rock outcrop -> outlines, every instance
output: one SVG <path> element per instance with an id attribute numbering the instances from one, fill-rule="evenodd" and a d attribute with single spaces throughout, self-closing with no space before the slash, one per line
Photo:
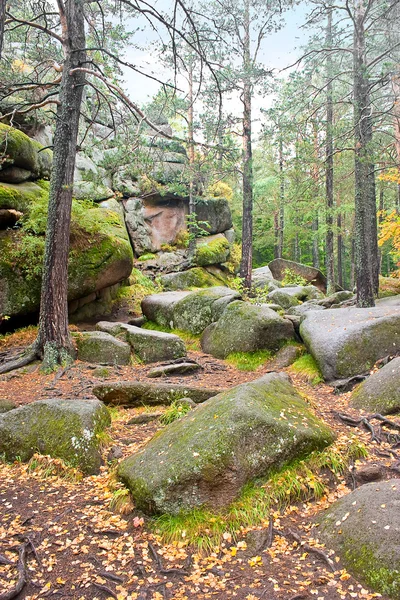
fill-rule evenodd
<path id="1" fill-rule="evenodd" d="M 278 258 L 270 262 L 268 266 L 274 278 L 280 281 L 284 279 L 285 275 L 285 271 L 289 271 L 306 280 L 308 283 L 313 285 L 325 294 L 327 281 L 325 275 L 316 268 L 292 261 Z"/>
<path id="2" fill-rule="evenodd" d="M 137 507 L 148 513 L 164 513 L 177 514 L 183 510 L 204 506 L 215 509 L 228 505 L 236 498 L 245 484 L 255 478 L 265 476 L 289 462 L 306 456 L 314 450 L 321 449 L 334 440 L 330 430 L 313 415 L 305 403 L 292 386 L 287 376 L 282 374 L 269 374 L 258 380 L 235 387 L 212 398 L 181 419 L 172 423 L 148 443 L 143 450 L 123 461 L 119 466 L 118 475 L 131 491 Z"/>

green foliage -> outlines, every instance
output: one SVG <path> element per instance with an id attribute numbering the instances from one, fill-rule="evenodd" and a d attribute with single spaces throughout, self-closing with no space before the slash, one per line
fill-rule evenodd
<path id="1" fill-rule="evenodd" d="M 312 385 L 316 385 L 323 382 L 322 374 L 314 358 L 309 354 L 304 354 L 292 364 L 290 368 L 293 372 L 297 373 L 306 378 Z"/>
<path id="2" fill-rule="evenodd" d="M 153 519 L 152 527 L 167 543 L 185 541 L 204 551 L 211 551 L 222 542 L 224 534 L 229 533 L 234 541 L 238 539 L 244 529 L 266 524 L 272 510 L 279 511 L 296 502 L 322 498 L 329 491 L 329 478 L 323 473 L 328 469 L 334 478 L 342 475 L 356 459 L 365 457 L 367 453 L 365 446 L 354 436 L 350 438 L 343 436 L 323 451 L 313 452 L 305 461 L 297 461 L 271 476 L 268 480 L 247 485 L 243 490 L 239 499 L 234 502 L 226 509 L 216 513 L 206 509 L 198 509 L 175 516 L 166 515 Z"/>
<path id="3" fill-rule="evenodd" d="M 284 271 L 284 277 L 282 281 L 283 286 L 292 284 L 295 285 L 304 286 L 308 284 L 307 280 L 301 276 L 297 274 L 292 270 L 290 268 L 286 268 Z"/>
<path id="4" fill-rule="evenodd" d="M 210 224 L 206 221 L 198 221 L 197 218 L 196 213 L 191 213 L 186 216 L 186 224 L 188 229 L 189 237 L 189 243 L 196 238 L 201 237 L 209 236 L 209 232 L 205 229 L 210 229 Z"/>
<path id="5" fill-rule="evenodd" d="M 226 359 L 227 363 L 233 366 L 237 369 L 243 371 L 253 371 L 257 370 L 260 366 L 264 365 L 272 356 L 272 352 L 268 350 L 258 350 L 251 352 L 237 352 L 229 354 Z"/>
<path id="6" fill-rule="evenodd" d="M 173 401 L 168 407 L 161 417 L 160 416 L 160 421 L 162 425 L 167 425 L 187 414 L 191 409 L 190 404 L 178 401 Z"/>
<path id="7" fill-rule="evenodd" d="M 138 258 L 138 261 L 144 262 L 145 261 L 154 259 L 158 256 L 156 254 L 148 252 L 142 255 Z"/>

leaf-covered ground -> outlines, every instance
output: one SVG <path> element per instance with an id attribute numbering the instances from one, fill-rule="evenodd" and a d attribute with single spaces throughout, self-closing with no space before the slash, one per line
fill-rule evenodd
<path id="1" fill-rule="evenodd" d="M 115 466 L 120 457 L 132 454 L 146 442 L 159 427 L 159 423 L 128 425 L 129 418 L 146 408 L 113 411 L 113 423 L 109 439 L 104 440 L 104 466 L 98 476 L 81 479 L 78 473 L 64 467 L 60 461 L 37 457 L 28 464 L 0 464 L 0 598 L 15 587 L 18 579 L 18 550 L 25 542 L 28 554 L 28 579 L 17 599 L 65 598 L 102 600 L 108 598 L 140 600 L 151 599 L 257 599 L 298 600 L 312 598 L 323 600 L 381 597 L 366 589 L 345 571 L 336 557 L 318 542 L 318 530 L 311 527 L 314 515 L 357 485 L 357 474 L 365 462 L 380 465 L 384 478 L 399 476 L 396 466 L 397 458 L 382 444 L 370 443 L 370 433 L 347 427 L 335 418 L 334 411 L 343 411 L 355 415 L 347 406 L 349 394 L 337 395 L 326 385 L 311 386 L 298 375 L 292 375 L 295 384 L 308 398 L 315 411 L 336 430 L 344 444 L 354 434 L 367 445 L 370 454 L 341 477 L 331 481 L 330 489 L 321 499 L 289 505 L 284 511 L 274 510 L 264 515 L 252 535 L 244 528 L 234 536 L 227 530 L 211 552 L 206 553 L 188 545 L 184 530 L 174 543 L 166 544 L 150 521 L 130 504 L 115 477 Z M 0 398 L 8 398 L 19 404 L 51 397 L 90 398 L 92 386 L 99 381 L 122 379 L 145 379 L 149 366 L 93 368 L 78 361 L 72 368 L 52 375 L 42 375 L 37 367 L 4 376 L 0 381 Z M 163 380 L 222 388 L 260 377 L 267 368 L 248 373 L 241 372 L 223 362 L 193 351 L 189 354 L 205 367 L 199 374 Z M 259 541 L 257 553 L 249 547 L 251 537 Z M 272 530 L 272 545 L 264 542 Z"/>

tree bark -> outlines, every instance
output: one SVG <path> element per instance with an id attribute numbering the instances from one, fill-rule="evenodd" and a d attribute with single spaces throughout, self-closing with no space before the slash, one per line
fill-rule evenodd
<path id="1" fill-rule="evenodd" d="M 332 61 L 331 54 L 329 51 L 326 62 L 326 75 L 327 79 L 326 90 L 327 95 L 326 114 L 326 171 L 325 176 L 326 198 L 326 262 L 327 294 L 334 293 L 335 287 L 334 250 L 333 215 L 334 199 L 334 174 L 333 151 L 333 96 L 332 73 Z M 328 8 L 328 18 L 326 34 L 326 44 L 328 48 L 332 47 L 332 7 Z"/>
<path id="2" fill-rule="evenodd" d="M 83 0 L 68 0 L 64 7 L 59 0 L 61 22 L 63 33 L 64 62 L 54 138 L 53 163 L 50 185 L 49 203 L 42 285 L 38 338 L 35 344 L 36 350 L 43 359 L 45 368 L 54 368 L 56 364 L 71 360 L 74 352 L 68 328 L 68 306 L 67 302 L 68 282 L 68 261 L 71 213 L 74 173 L 81 102 L 85 79 L 85 74 L 76 70 L 72 75 L 70 70 L 85 66 L 86 55 L 84 51 L 79 49 L 85 48 L 85 36 L 83 6 Z"/>
<path id="3" fill-rule="evenodd" d="M 379 268 L 377 238 L 375 187 L 374 165 L 370 161 L 370 146 L 372 139 L 372 131 L 371 108 L 369 93 L 369 83 L 366 71 L 365 31 L 365 10 L 362 0 L 356 0 L 354 15 L 354 118 L 355 142 L 355 253 L 357 296 L 357 302 L 359 307 L 371 307 L 375 305 L 374 296 L 379 284 Z"/>
<path id="4" fill-rule="evenodd" d="M 188 73 L 189 79 L 189 93 L 188 98 L 189 102 L 188 115 L 188 145 L 189 167 L 189 215 L 190 219 L 189 224 L 189 259 L 191 260 L 195 254 L 196 244 L 195 230 L 196 210 L 194 195 L 194 164 L 195 160 L 194 137 L 194 107 L 193 84 L 193 61 L 191 55 L 189 58 L 189 69 Z"/>
<path id="5" fill-rule="evenodd" d="M 250 11 L 249 0 L 245 0 L 245 4 L 243 54 L 243 69 L 244 73 L 243 88 L 243 195 L 242 245 L 242 252 L 240 274 L 244 281 L 244 285 L 247 289 L 251 287 L 252 270 L 252 247 L 253 225 L 253 175 L 252 152 L 252 144 L 251 135 L 252 131 L 251 122 L 252 96 L 250 48 Z"/>
<path id="6" fill-rule="evenodd" d="M 342 214 L 339 212 L 337 216 L 337 278 L 338 276 L 337 282 L 339 286 L 344 287 L 343 268 L 343 246 L 342 223 Z"/>
<path id="7" fill-rule="evenodd" d="M 4 36 L 5 13 L 6 9 L 6 0 L 0 0 L 0 58 L 1 60 L 3 46 Z"/>
<path id="8" fill-rule="evenodd" d="M 279 146 L 279 168 L 280 190 L 279 222 L 279 235 L 278 254 L 278 258 L 283 258 L 284 236 L 284 223 L 285 189 L 284 162 L 283 153 L 283 146 L 282 131 L 280 131 Z"/>

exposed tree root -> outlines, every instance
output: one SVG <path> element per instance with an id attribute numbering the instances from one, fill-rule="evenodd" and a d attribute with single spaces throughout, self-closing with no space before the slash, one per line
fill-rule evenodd
<path id="1" fill-rule="evenodd" d="M 363 428 L 370 432 L 371 436 L 371 441 L 375 441 L 377 444 L 381 444 L 383 441 L 388 443 L 393 448 L 400 447 L 400 434 L 389 431 L 385 431 L 382 427 L 387 427 L 395 430 L 400 431 L 400 424 L 389 419 L 378 413 L 356 419 L 343 413 L 336 412 L 335 414 L 340 421 L 346 425 L 352 427 L 358 427 Z M 381 424 L 377 431 L 371 423 L 372 420 L 378 420 Z"/>
<path id="2" fill-rule="evenodd" d="M 302 540 L 300 535 L 293 530 L 289 529 L 287 533 L 278 532 L 279 535 L 283 535 L 287 538 L 296 541 L 302 549 L 309 553 L 315 554 L 317 556 L 325 563 L 332 572 L 336 570 L 333 562 L 327 555 L 327 554 L 320 549 L 309 545 Z"/>
<path id="3" fill-rule="evenodd" d="M 28 548 L 31 544 L 30 541 L 25 541 L 18 549 L 19 554 L 17 566 L 18 572 L 18 579 L 16 584 L 13 588 L 6 592 L 0 595 L 0 600 L 11 600 L 20 594 L 27 582 L 27 570 L 26 565 L 28 552 Z"/>
<path id="4" fill-rule="evenodd" d="M 18 369 L 27 365 L 31 363 L 39 357 L 37 350 L 32 347 L 25 351 L 25 352 L 15 359 L 3 362 L 0 366 L 0 374 L 4 374 L 14 370 Z"/>

